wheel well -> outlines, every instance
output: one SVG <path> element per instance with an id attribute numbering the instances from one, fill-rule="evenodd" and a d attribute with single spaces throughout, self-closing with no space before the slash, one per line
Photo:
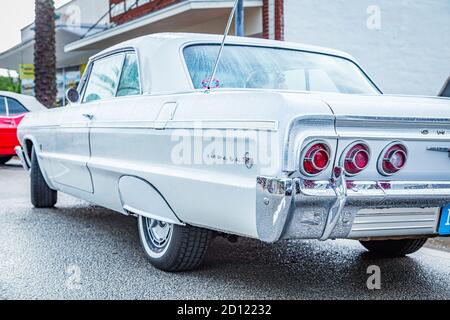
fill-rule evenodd
<path id="1" fill-rule="evenodd" d="M 25 141 L 25 151 L 27 155 L 29 160 L 31 160 L 32 156 L 32 154 L 33 142 L 31 140 L 27 139 Z"/>

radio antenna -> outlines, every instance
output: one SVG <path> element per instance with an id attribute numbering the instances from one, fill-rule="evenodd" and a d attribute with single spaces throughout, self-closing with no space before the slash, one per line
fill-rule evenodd
<path id="1" fill-rule="evenodd" d="M 206 93 L 209 93 L 211 89 L 212 82 L 215 81 L 214 79 L 221 59 L 227 36 L 228 36 L 229 32 L 238 4 L 240 0 L 235 0 L 232 10 L 229 17 L 228 22 L 226 26 L 225 31 L 222 42 L 220 47 L 219 52 L 214 65 L 213 71 L 209 80 L 209 82 L 207 88 Z"/>

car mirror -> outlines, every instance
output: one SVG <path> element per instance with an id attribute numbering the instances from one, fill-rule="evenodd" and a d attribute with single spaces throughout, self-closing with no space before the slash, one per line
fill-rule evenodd
<path id="1" fill-rule="evenodd" d="M 80 94 L 79 93 L 76 89 L 72 88 L 71 88 L 67 90 L 66 95 L 67 100 L 71 103 L 78 103 L 80 98 Z"/>

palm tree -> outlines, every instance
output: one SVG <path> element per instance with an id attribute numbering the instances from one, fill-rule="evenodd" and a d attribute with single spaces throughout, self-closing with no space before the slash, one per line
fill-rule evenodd
<path id="1" fill-rule="evenodd" d="M 56 103 L 57 88 L 56 83 L 56 64 L 55 41 L 55 8 L 53 0 L 35 0 L 35 40 L 34 53 L 35 75 L 35 94 L 37 99 L 44 105 L 50 108 L 55 107 Z"/>

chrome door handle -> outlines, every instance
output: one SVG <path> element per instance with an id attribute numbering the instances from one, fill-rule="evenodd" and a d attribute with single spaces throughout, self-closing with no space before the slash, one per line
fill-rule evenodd
<path id="1" fill-rule="evenodd" d="M 92 114 L 83 114 L 83 117 L 88 118 L 86 119 L 93 120 L 94 119 L 94 115 Z"/>

